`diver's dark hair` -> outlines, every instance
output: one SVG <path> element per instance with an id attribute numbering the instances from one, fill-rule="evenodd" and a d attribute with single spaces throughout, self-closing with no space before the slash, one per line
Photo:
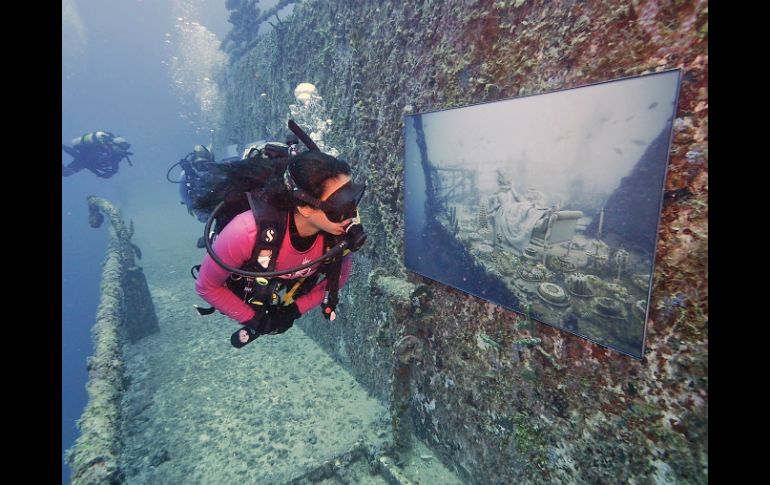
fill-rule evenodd
<path id="1" fill-rule="evenodd" d="M 328 179 L 337 177 L 342 174 L 350 175 L 351 167 L 347 162 L 321 152 L 312 150 L 304 152 L 290 159 L 288 169 L 295 183 L 313 197 L 320 198 L 325 188 L 325 184 Z M 309 205 L 304 202 L 294 199 L 290 194 L 284 182 L 283 171 L 279 174 L 275 173 L 265 183 L 265 192 L 269 203 L 274 207 L 280 210 L 294 211 L 295 207 Z"/>
<path id="2" fill-rule="evenodd" d="M 245 192 L 264 187 L 268 180 L 277 176 L 282 176 L 289 160 L 285 158 L 259 159 L 258 163 L 254 163 L 248 160 L 240 160 L 227 163 L 210 165 L 211 171 L 198 181 L 205 190 L 193 204 L 194 208 L 210 214 L 219 202 L 225 201 L 227 207 L 232 207 L 235 202 L 240 200 Z M 239 202 L 235 206 L 244 205 Z"/>

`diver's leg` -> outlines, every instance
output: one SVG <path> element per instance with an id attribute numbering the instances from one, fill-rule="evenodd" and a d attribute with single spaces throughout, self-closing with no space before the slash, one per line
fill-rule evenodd
<path id="1" fill-rule="evenodd" d="M 76 153 L 74 149 L 66 145 L 62 144 L 62 151 L 69 155 L 73 157 L 73 159 L 67 167 L 62 162 L 62 176 L 64 177 L 69 176 L 77 172 L 82 169 L 82 167 L 78 167 Z"/>
<path id="2" fill-rule="evenodd" d="M 108 172 L 108 171 L 101 167 L 87 167 L 90 172 L 94 173 L 97 177 L 104 178 L 108 178 L 112 176 L 113 174 Z"/>
<path id="3" fill-rule="evenodd" d="M 62 162 L 62 176 L 64 177 L 72 175 L 76 173 L 85 168 L 83 162 L 77 158 L 66 166 Z"/>
<path id="4" fill-rule="evenodd" d="M 102 177 L 106 178 L 110 178 L 111 177 L 117 173 L 119 168 L 117 165 L 109 165 L 101 168 L 102 172 Z"/>
<path id="5" fill-rule="evenodd" d="M 66 153 L 74 158 L 77 158 L 77 153 L 73 148 L 66 145 L 62 144 L 62 150 Z"/>
<path id="6" fill-rule="evenodd" d="M 74 170 L 68 167 L 64 166 L 64 164 L 62 164 L 62 176 L 65 177 L 72 175 L 78 172 L 77 170 Z"/>

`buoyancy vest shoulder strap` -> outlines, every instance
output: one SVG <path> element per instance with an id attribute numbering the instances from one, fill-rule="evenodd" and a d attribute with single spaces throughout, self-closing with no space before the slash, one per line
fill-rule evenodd
<path id="1" fill-rule="evenodd" d="M 287 216 L 286 211 L 281 211 L 275 208 L 264 199 L 264 193 L 260 191 L 256 193 L 250 191 L 246 194 L 249 205 L 257 227 L 257 236 L 255 245 L 253 249 L 251 259 L 244 265 L 244 269 L 253 267 L 255 265 L 259 265 L 258 271 L 274 271 L 279 249 L 280 249 L 286 230 Z M 267 267 L 260 266 L 257 259 L 262 250 L 271 250 L 271 256 Z"/>
<path id="2" fill-rule="evenodd" d="M 280 248 L 287 229 L 288 214 L 273 207 L 264 198 L 264 192 L 247 192 L 247 199 L 257 226 L 257 238 L 250 260 L 241 267 L 251 271 L 274 271 Z M 342 254 L 326 262 L 319 267 L 319 273 L 325 274 L 327 283 L 322 309 L 324 315 L 327 319 L 338 303 L 339 282 L 342 262 Z M 278 282 L 278 278 L 272 278 L 266 285 L 261 287 L 257 286 L 250 302 L 261 301 L 264 309 Z M 302 290 L 300 294 L 304 294 L 318 284 L 318 273 L 313 277 L 308 279 L 301 284 Z M 271 250 L 271 255 L 267 268 L 258 263 L 258 256 L 262 250 Z M 324 233 L 324 245 L 326 250 L 334 244 L 334 239 L 332 235 Z"/>
<path id="3" fill-rule="evenodd" d="M 240 267 L 249 271 L 274 271 L 277 259 L 277 255 L 281 245 L 286 224 L 286 213 L 276 209 L 264 200 L 264 193 L 247 192 L 246 197 L 254 219 L 257 231 L 255 244 L 250 259 Z M 250 278 L 228 279 L 228 286 L 232 291 L 242 297 L 244 301 L 252 305 L 258 316 L 263 315 L 269 305 L 274 303 L 274 297 L 280 280 L 276 278 L 263 278 L 259 277 L 254 279 Z M 266 267 L 259 263 L 259 253 L 264 250 L 271 250 L 270 258 Z"/>

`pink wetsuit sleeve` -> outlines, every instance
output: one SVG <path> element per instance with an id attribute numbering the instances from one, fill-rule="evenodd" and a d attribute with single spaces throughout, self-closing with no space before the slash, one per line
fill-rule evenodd
<path id="1" fill-rule="evenodd" d="M 299 312 L 304 315 L 306 312 L 322 303 L 327 284 L 325 280 L 318 284 L 308 293 L 297 298 L 296 302 Z M 346 284 L 352 267 L 352 258 L 353 254 L 351 253 L 344 257 L 340 274 L 340 289 Z"/>
<path id="2" fill-rule="evenodd" d="M 196 291 L 200 297 L 221 312 L 231 318 L 242 323 L 254 317 L 255 311 L 225 286 L 226 280 L 230 277 L 231 273 L 218 265 L 207 253 L 201 265 L 195 285 Z M 216 239 L 213 245 L 214 252 L 225 263 L 233 267 L 238 268 L 250 258 L 255 244 L 257 227 L 251 212 L 247 211 L 236 216 L 221 232 Z"/>

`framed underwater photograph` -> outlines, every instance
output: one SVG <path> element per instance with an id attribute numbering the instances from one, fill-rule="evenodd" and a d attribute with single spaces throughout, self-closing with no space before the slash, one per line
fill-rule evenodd
<path id="1" fill-rule="evenodd" d="M 642 358 L 666 171 L 680 83 L 680 69 L 603 82 L 554 92 L 411 115 L 405 117 L 405 264 L 409 270 L 635 358 Z"/>

